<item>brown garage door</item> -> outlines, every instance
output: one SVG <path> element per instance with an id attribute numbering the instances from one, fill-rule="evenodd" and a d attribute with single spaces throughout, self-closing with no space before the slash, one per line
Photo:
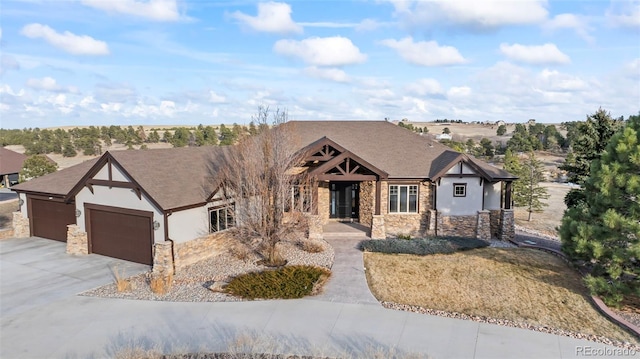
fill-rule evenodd
<path id="1" fill-rule="evenodd" d="M 107 256 L 144 264 L 152 265 L 152 222 L 153 216 L 152 212 L 139 211 L 110 207 L 86 204 L 87 220 L 87 229 L 90 245 L 90 252 Z"/>
<path id="2" fill-rule="evenodd" d="M 48 199 L 39 199 L 30 197 L 28 199 L 30 223 L 32 230 L 32 235 L 35 236 L 66 242 L 67 236 L 67 224 L 76 224 L 75 209 L 75 204 L 71 203 L 56 202 Z"/>

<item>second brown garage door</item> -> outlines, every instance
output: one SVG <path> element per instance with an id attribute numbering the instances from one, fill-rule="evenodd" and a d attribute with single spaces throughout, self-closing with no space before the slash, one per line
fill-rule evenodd
<path id="1" fill-rule="evenodd" d="M 107 256 L 144 264 L 152 265 L 153 221 L 153 213 L 149 212 L 86 204 L 87 224 L 87 230 L 90 248 L 90 252 Z"/>

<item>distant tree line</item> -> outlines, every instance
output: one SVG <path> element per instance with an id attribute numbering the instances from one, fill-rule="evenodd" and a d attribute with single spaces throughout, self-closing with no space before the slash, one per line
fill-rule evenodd
<path id="1" fill-rule="evenodd" d="M 0 146 L 17 145 L 24 146 L 26 155 L 36 155 L 53 153 L 61 154 L 65 157 L 74 157 L 80 152 L 85 155 L 100 155 L 103 151 L 103 146 L 109 147 L 116 143 L 122 144 L 131 149 L 138 145 L 140 149 L 146 149 L 149 143 L 167 142 L 174 147 L 229 145 L 235 144 L 242 136 L 254 135 L 261 131 L 263 127 L 257 126 L 252 122 L 247 126 L 242 126 L 234 123 L 230 128 L 221 124 L 218 131 L 212 126 L 205 126 L 201 124 L 196 127 L 176 127 L 165 130 L 161 136 L 158 129 L 151 129 L 150 133 L 145 132 L 142 126 L 135 127 L 129 126 L 125 127 L 112 125 L 108 126 L 90 126 L 86 128 L 58 129 L 53 130 L 36 128 L 14 129 L 0 129 Z"/>

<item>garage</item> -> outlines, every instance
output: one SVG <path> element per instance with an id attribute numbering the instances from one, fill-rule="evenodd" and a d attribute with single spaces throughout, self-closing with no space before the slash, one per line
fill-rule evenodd
<path id="1" fill-rule="evenodd" d="M 152 265 L 153 261 L 152 249 L 153 243 L 153 213 L 149 212 L 122 208 L 89 204 L 85 204 L 87 234 L 88 232 L 89 252 L 139 263 Z"/>
<path id="2" fill-rule="evenodd" d="M 76 223 L 75 210 L 75 204 L 46 198 L 40 198 L 29 196 L 28 201 L 30 224 L 32 230 L 31 234 L 34 236 L 66 242 L 67 238 L 67 225 Z"/>

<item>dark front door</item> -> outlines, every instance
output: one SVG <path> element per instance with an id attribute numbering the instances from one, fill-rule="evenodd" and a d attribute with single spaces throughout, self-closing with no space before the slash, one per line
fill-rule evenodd
<path id="1" fill-rule="evenodd" d="M 330 201 L 330 218 L 347 219 L 358 218 L 359 214 L 359 182 L 330 182 L 330 189 L 331 196 Z"/>

